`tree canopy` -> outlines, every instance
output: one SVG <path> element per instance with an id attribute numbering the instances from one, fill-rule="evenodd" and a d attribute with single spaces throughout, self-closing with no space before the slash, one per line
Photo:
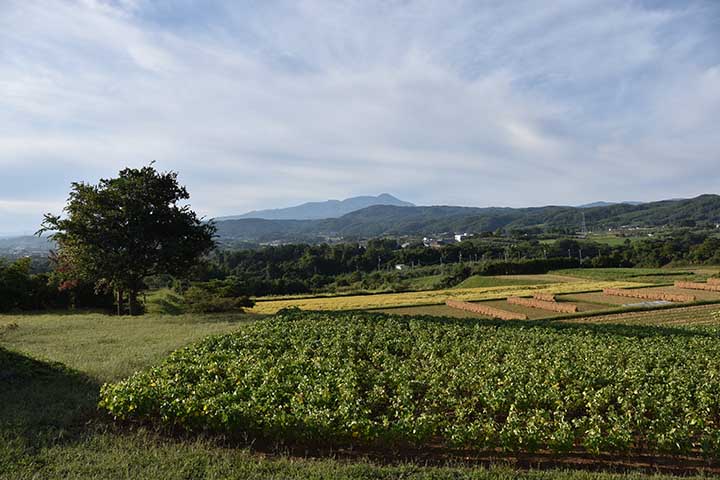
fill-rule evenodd
<path id="1" fill-rule="evenodd" d="M 189 206 L 180 203 L 190 198 L 186 188 L 178 184 L 176 172 L 159 172 L 151 165 L 139 169 L 127 168 L 119 172 L 118 178 L 101 179 L 97 185 L 79 182 L 73 183 L 67 204 L 64 209 L 65 217 L 46 213 L 39 233 L 52 232 L 52 238 L 57 242 L 56 269 L 70 282 L 81 279 L 94 281 L 98 290 L 111 290 L 115 292 L 119 314 L 123 313 L 127 295 L 129 314 L 139 313 L 138 293 L 146 288 L 143 279 L 148 276 L 162 274 L 182 276 L 204 255 L 214 248 L 215 225 L 202 221 Z"/>

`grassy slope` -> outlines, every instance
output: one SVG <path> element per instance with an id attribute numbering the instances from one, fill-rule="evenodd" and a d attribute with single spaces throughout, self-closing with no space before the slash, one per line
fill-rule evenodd
<path id="1" fill-rule="evenodd" d="M 530 278 L 524 279 L 519 276 L 511 277 L 513 278 L 498 276 L 483 276 L 475 275 L 468 278 L 456 286 L 455 288 L 471 288 L 492 287 L 505 286 L 528 285 L 539 285 L 552 283 L 552 280 L 537 279 L 537 276 L 530 276 Z"/>
<path id="2" fill-rule="evenodd" d="M 435 479 L 586 478 L 618 479 L 647 478 L 641 475 L 615 475 L 580 472 L 546 471 L 520 472 L 506 468 L 425 467 L 414 465 L 381 466 L 363 461 L 314 460 L 283 457 L 263 458 L 242 449 L 225 448 L 208 440 L 166 438 L 144 430 L 118 430 L 96 415 L 95 405 L 99 384 L 126 376 L 157 361 L 169 351 L 207 335 L 235 330 L 252 316 L 235 315 L 121 318 L 80 315 L 0 316 L 0 347 L 13 351 L 0 359 L 0 421 L 0 479 L 47 478 L 89 479 L 98 478 L 176 479 L 184 478 L 298 478 L 346 478 L 350 479 L 431 478 Z M 63 362 L 72 368 L 36 361 L 29 357 Z"/>
<path id="3" fill-rule="evenodd" d="M 551 272 L 555 274 L 568 275 L 584 279 L 602 281 L 634 281 L 644 283 L 671 284 L 676 281 L 703 281 L 714 273 L 715 269 L 709 267 L 697 268 L 688 267 L 688 268 L 607 268 L 568 269 L 558 270 Z"/>
<path id="4" fill-rule="evenodd" d="M 247 314 L 213 315 L 194 316 L 190 315 L 171 316 L 149 315 L 141 317 L 113 317 L 100 314 L 50 315 L 0 315 L 0 332 L 3 325 L 14 324 L 18 327 L 7 330 L 0 337 L 0 345 L 29 355 L 35 358 L 56 361 L 82 372 L 99 382 L 112 381 L 125 377 L 137 370 L 158 361 L 175 349 L 211 334 L 224 333 L 232 330 L 253 317 Z"/>

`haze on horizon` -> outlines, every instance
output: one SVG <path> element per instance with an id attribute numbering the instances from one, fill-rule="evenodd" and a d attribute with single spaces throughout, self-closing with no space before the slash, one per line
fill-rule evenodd
<path id="1" fill-rule="evenodd" d="M 36 231 L 44 212 L 60 212 L 72 181 L 96 182 L 126 166 L 138 167 L 153 161 L 160 170 L 177 170 L 191 193 L 191 205 L 203 215 L 218 216 L 316 201 L 387 192 L 412 203 L 487 206 L 575 205 L 597 201 L 656 200 L 718 192 L 720 181 L 720 1 L 577 0 L 493 2 L 461 1 L 368 1 L 98 0 L 6 0 L 0 3 L 0 234 Z"/>

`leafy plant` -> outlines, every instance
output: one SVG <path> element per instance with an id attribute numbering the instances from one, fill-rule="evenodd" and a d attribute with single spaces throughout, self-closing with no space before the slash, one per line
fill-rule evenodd
<path id="1" fill-rule="evenodd" d="M 229 312 L 233 311 L 237 312 L 242 311 L 244 307 L 252 307 L 255 303 L 247 297 L 222 296 L 221 294 L 195 286 L 186 289 L 183 297 L 185 306 L 187 311 L 193 313 L 208 313 Z"/>
<path id="2" fill-rule="evenodd" d="M 163 364 L 102 388 L 100 405 L 118 419 L 148 421 L 168 427 L 274 441 L 325 444 L 365 444 L 391 446 L 439 444 L 446 446 L 517 451 L 583 449 L 590 452 L 628 451 L 720 454 L 720 331 L 715 327 L 672 328 L 534 324 L 519 322 L 471 322 L 427 317 L 405 318 L 365 313 L 318 313 L 286 309 L 271 319 L 257 322 L 229 335 L 212 337 L 171 354 Z"/>

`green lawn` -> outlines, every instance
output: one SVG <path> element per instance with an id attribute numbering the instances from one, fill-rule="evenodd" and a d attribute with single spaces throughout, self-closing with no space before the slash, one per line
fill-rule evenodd
<path id="1" fill-rule="evenodd" d="M 471 288 L 494 287 L 506 286 L 525 285 L 536 285 L 552 283 L 550 280 L 542 280 L 537 278 L 537 276 L 528 276 L 528 278 L 518 278 L 521 276 L 513 276 L 512 278 L 500 276 L 487 276 L 475 275 L 468 278 L 453 288 Z"/>
<path id="2" fill-rule="evenodd" d="M 620 479 L 651 478 L 640 474 L 615 475 L 580 471 L 538 470 L 527 471 L 509 467 L 425 466 L 425 462 L 387 465 L 366 460 L 333 459 L 327 456 L 318 459 L 281 455 L 261 455 L 248 449 L 223 445 L 219 439 L 167 437 L 146 429 L 117 426 L 97 411 L 96 404 L 100 385 L 104 382 L 117 380 L 156 363 L 170 351 L 209 335 L 234 331 L 255 318 L 249 315 L 197 315 L 126 317 L 110 317 L 97 314 L 55 315 L 0 315 L 0 479 L 110 479 L 121 478 L 144 479 L 389 479 L 410 478 L 433 479 Z"/>
<path id="3" fill-rule="evenodd" d="M 136 371 L 160 360 L 173 350 L 209 335 L 230 332 L 254 317 L 247 314 L 188 315 L 149 315 L 138 317 L 117 317 L 100 314 L 49 315 L 0 315 L 0 333 L 5 325 L 17 325 L 11 328 L 6 327 L 0 337 L 0 345 L 38 359 L 58 362 L 87 375 L 97 382 L 111 381 L 126 377 Z"/>
<path id="4" fill-rule="evenodd" d="M 442 280 L 443 276 L 441 273 L 436 275 L 431 275 L 413 278 L 407 280 L 411 290 L 430 290 L 436 288 L 440 281 Z"/>

